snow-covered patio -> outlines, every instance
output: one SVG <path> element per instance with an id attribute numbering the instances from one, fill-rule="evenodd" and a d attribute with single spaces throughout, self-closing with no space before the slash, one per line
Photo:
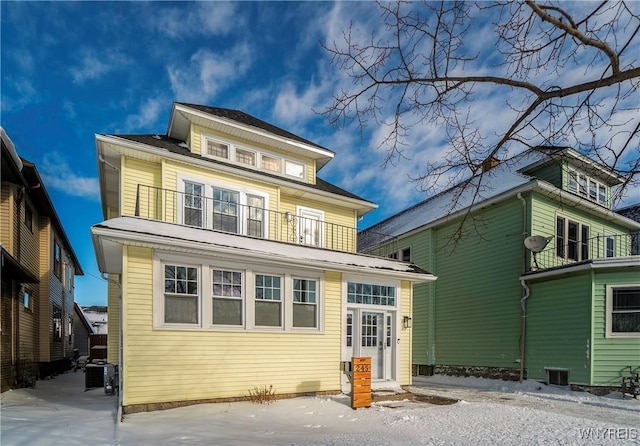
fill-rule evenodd
<path id="1" fill-rule="evenodd" d="M 381 402 L 368 409 L 351 410 L 349 396 L 294 398 L 261 405 L 244 402 L 199 405 L 162 411 L 127 415 L 122 423 L 117 423 L 116 397 L 105 395 L 102 389 L 84 391 L 84 374 L 79 372 L 61 375 L 52 380 L 38 381 L 36 389 L 21 389 L 5 392 L 1 397 L 1 445 L 143 445 L 172 444 L 245 445 L 402 445 L 425 444 L 447 445 L 550 444 L 640 444 L 640 400 L 623 399 L 619 393 L 597 396 L 529 381 L 521 384 L 470 378 L 435 377 L 414 379 L 413 394 L 440 396 L 460 400 L 452 405 L 436 405 L 414 401 Z"/>

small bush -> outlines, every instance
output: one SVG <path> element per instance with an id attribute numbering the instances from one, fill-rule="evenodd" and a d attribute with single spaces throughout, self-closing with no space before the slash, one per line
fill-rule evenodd
<path id="1" fill-rule="evenodd" d="M 268 388 L 266 385 L 261 387 L 256 386 L 252 389 L 249 390 L 249 398 L 252 403 L 261 404 L 269 404 L 276 400 L 276 395 L 275 390 L 271 384 Z"/>

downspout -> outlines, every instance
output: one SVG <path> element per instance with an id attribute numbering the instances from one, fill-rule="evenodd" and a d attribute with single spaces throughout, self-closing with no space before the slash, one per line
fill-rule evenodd
<path id="1" fill-rule="evenodd" d="M 519 360 L 520 364 L 520 368 L 519 381 L 523 383 L 524 377 L 525 347 L 526 345 L 526 321 L 527 315 L 526 306 L 526 302 L 530 295 L 530 289 L 526 284 L 524 279 L 521 280 L 521 285 L 524 291 L 524 295 L 520 298 L 521 314 L 520 352 L 520 356 Z M 523 224 L 522 233 L 523 239 L 528 235 L 527 226 L 527 205 L 526 201 L 519 192 L 516 197 L 522 202 L 523 209 L 522 213 L 523 217 Z M 524 244 L 522 244 L 523 253 L 522 258 L 522 273 L 526 273 L 526 252 L 524 248 Z"/>

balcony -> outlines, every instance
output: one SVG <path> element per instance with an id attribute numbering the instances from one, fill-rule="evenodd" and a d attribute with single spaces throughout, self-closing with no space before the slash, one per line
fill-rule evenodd
<path id="1" fill-rule="evenodd" d="M 610 235 L 599 235 L 584 241 L 580 240 L 570 241 L 564 245 L 551 246 L 533 256 L 534 263 L 531 270 L 541 270 L 563 266 L 587 260 L 608 258 L 623 257 L 635 255 L 640 255 L 640 238 L 638 234 Z"/>
<path id="2" fill-rule="evenodd" d="M 344 252 L 355 252 L 357 232 L 356 228 L 327 222 L 314 218 L 305 218 L 290 212 L 280 212 L 259 207 L 260 198 L 248 199 L 248 203 L 241 203 L 236 193 L 224 194 L 215 198 L 138 184 L 136 193 L 135 212 L 136 217 L 207 229 L 213 231 L 236 234 L 250 237 L 304 245 Z"/>

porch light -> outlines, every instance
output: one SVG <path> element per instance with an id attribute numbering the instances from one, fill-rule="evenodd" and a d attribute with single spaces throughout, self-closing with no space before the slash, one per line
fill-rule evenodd
<path id="1" fill-rule="evenodd" d="M 406 329 L 411 328 L 412 324 L 412 318 L 409 316 L 403 316 L 403 328 Z"/>
<path id="2" fill-rule="evenodd" d="M 285 216 L 287 222 L 291 222 L 293 220 L 293 216 L 291 212 L 287 212 L 286 211 Z"/>

